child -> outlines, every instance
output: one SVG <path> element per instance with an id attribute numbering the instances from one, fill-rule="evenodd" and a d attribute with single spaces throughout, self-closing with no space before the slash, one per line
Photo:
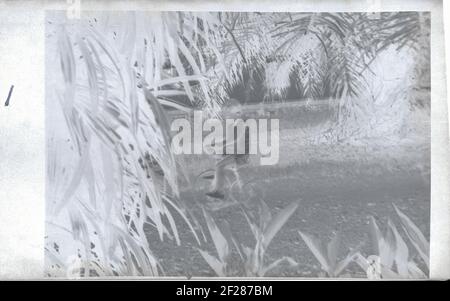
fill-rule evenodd
<path id="1" fill-rule="evenodd" d="M 233 141 L 229 141 L 223 140 L 223 155 L 217 155 L 216 159 L 214 177 L 210 190 L 206 195 L 213 198 L 224 199 L 225 196 L 223 192 L 225 177 L 225 170 L 229 165 L 235 176 L 238 185 L 241 187 L 241 183 L 238 169 L 248 162 L 249 154 L 249 130 L 246 126 L 244 135 L 238 136 L 237 128 L 233 125 L 229 125 L 225 132 L 234 131 L 234 137 Z M 231 98 L 227 104 L 223 108 L 221 114 L 223 119 L 223 123 L 226 124 L 225 119 L 229 118 L 234 120 L 238 119 L 242 119 L 245 121 L 242 110 L 241 104 L 235 99 Z M 237 147 L 238 143 L 245 143 L 245 150 L 244 154 L 237 154 Z M 226 146 L 232 143 L 234 151 L 231 153 L 226 154 Z"/>

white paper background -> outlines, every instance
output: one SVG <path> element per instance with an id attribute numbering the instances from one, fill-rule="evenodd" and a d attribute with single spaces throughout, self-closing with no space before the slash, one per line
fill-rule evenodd
<path id="1" fill-rule="evenodd" d="M 45 2 L 38 1 L 30 2 L 0 0 L 0 201 L 0 279 L 31 278 L 43 278 L 44 250 L 45 169 L 44 62 L 44 25 L 45 9 L 61 9 L 76 8 L 76 0 Z M 431 195 L 432 199 L 431 212 L 431 278 L 450 278 L 450 214 L 448 149 L 449 135 L 449 125 L 447 111 L 446 87 L 450 86 L 449 81 L 445 82 L 444 45 L 442 19 L 442 2 L 438 0 L 380 1 L 374 0 L 362 1 L 280 0 L 269 1 L 265 0 L 225 1 L 198 1 L 97 1 L 81 1 L 81 9 L 114 10 L 128 9 L 171 10 L 295 11 L 377 11 L 420 10 L 432 12 L 432 53 L 431 57 L 432 83 L 432 182 Z M 449 49 L 450 11 L 448 1 L 444 8 L 447 33 L 447 49 Z M 3 106 L 11 84 L 15 86 L 10 106 Z M 450 55 L 447 51 L 447 62 Z"/>

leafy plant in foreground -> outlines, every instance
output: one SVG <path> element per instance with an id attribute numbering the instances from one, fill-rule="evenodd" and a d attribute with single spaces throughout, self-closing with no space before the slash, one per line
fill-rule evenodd
<path id="1" fill-rule="evenodd" d="M 418 264 L 411 259 L 409 248 L 392 221 L 388 219 L 388 226 L 385 233 L 380 230 L 374 218 L 371 216 L 370 223 L 371 231 L 376 249 L 375 254 L 365 257 L 358 253 L 355 259 L 356 263 L 366 272 L 368 278 L 373 279 L 400 278 L 427 278 L 426 273 L 419 268 Z M 401 218 L 403 227 L 408 228 L 405 232 L 413 230 L 415 243 L 418 244 L 417 237 L 423 238 L 421 247 L 424 247 L 425 243 L 424 236 L 406 215 L 403 214 L 399 209 L 395 207 L 397 213 Z"/>
<path id="2" fill-rule="evenodd" d="M 311 235 L 305 234 L 300 231 L 298 232 L 308 247 L 315 257 L 319 262 L 322 268 L 326 273 L 328 277 L 338 277 L 353 260 L 357 253 L 357 251 L 352 251 L 348 253 L 344 259 L 338 261 L 338 256 L 341 238 L 338 232 L 326 246 L 323 242 L 318 239 L 318 238 Z"/>
<path id="3" fill-rule="evenodd" d="M 402 212 L 398 207 L 394 205 L 395 210 L 400 219 L 401 224 L 403 229 L 412 245 L 414 246 L 420 256 L 429 270 L 429 248 L 430 244 L 426 239 L 424 235 L 417 226 L 413 223 L 411 219 Z"/>
<path id="4" fill-rule="evenodd" d="M 298 202 L 293 202 L 284 208 L 279 212 L 273 216 L 265 202 L 261 200 L 259 219 L 259 223 L 252 221 L 248 215 L 244 213 L 256 241 L 254 248 L 250 248 L 243 245 L 240 252 L 241 258 L 245 259 L 246 275 L 249 276 L 264 276 L 268 271 L 285 262 L 292 266 L 297 264 L 291 257 L 283 257 L 278 259 L 267 265 L 265 263 L 265 255 L 269 245 L 275 236 L 296 210 L 298 207 Z"/>
<path id="5" fill-rule="evenodd" d="M 205 260 L 218 276 L 222 276 L 221 277 L 229 275 L 231 272 L 229 268 L 229 261 L 231 257 L 232 245 L 231 246 L 232 240 L 230 235 L 224 235 L 223 231 L 229 231 L 228 224 L 224 223 L 222 232 L 210 214 L 203 208 L 203 213 L 209 232 L 217 253 L 218 257 L 215 257 L 211 255 L 206 251 L 198 249 L 200 253 Z"/>
<path id="6" fill-rule="evenodd" d="M 339 235 L 335 235 L 329 243 L 325 246 L 320 240 L 313 236 L 305 234 L 299 231 L 300 235 L 321 265 L 322 269 L 326 272 L 329 277 L 337 277 L 352 262 L 357 263 L 364 271 L 369 279 L 383 279 L 406 278 L 418 279 L 427 277 L 427 273 L 420 268 L 420 263 L 414 260 L 406 243 L 394 223 L 389 219 L 387 224 L 387 228 L 385 232 L 381 231 L 376 222 L 374 217 L 371 217 L 369 222 L 371 235 L 375 249 L 372 255 L 363 256 L 359 251 L 355 250 L 351 252 L 341 261 L 336 260 L 340 241 Z M 429 243 L 421 231 L 398 207 L 394 205 L 395 210 L 400 219 L 402 227 L 410 242 L 415 248 L 426 267 L 429 269 Z"/>
<path id="7" fill-rule="evenodd" d="M 48 141 L 47 163 L 48 173 L 46 257 L 47 275 L 64 276 L 68 269 L 82 277 L 96 276 L 133 275 L 157 276 L 164 272 L 150 249 L 149 233 L 156 233 L 160 240 L 169 238 L 181 245 L 177 222 L 174 217 L 175 211 L 189 227 L 195 239 L 199 241 L 186 208 L 179 196 L 178 181 L 180 166 L 172 152 L 170 144 L 170 128 L 165 112 L 166 107 L 189 110 L 197 103 L 212 111 L 218 104 L 211 96 L 206 81 L 211 65 L 203 61 L 203 50 L 218 54 L 207 34 L 215 25 L 213 14 L 165 12 L 108 12 L 106 13 L 86 13 L 80 20 L 70 21 L 62 13 L 55 13 L 49 26 L 49 50 L 53 51 L 60 64 L 51 64 L 56 74 L 47 98 L 48 118 L 54 122 L 47 133 Z M 83 266 L 76 269 L 70 268 L 74 255 Z M 201 43 L 202 51 L 198 47 Z"/>
<path id="8" fill-rule="evenodd" d="M 291 257 L 282 257 L 269 264 L 264 263 L 267 249 L 270 243 L 278 232 L 298 207 L 298 203 L 294 202 L 284 208 L 273 217 L 267 205 L 261 200 L 259 216 L 259 221 L 255 223 L 245 211 L 243 213 L 249 225 L 256 243 L 253 247 L 249 247 L 241 243 L 234 239 L 227 224 L 221 232 L 208 212 L 204 211 L 205 218 L 207 222 L 209 230 L 218 254 L 218 258 L 214 257 L 205 251 L 199 250 L 201 254 L 218 276 L 233 276 L 233 271 L 229 269 L 231 256 L 231 246 L 234 245 L 243 264 L 245 276 L 252 276 L 263 277 L 269 271 L 283 263 L 287 263 L 292 266 L 297 264 Z"/>

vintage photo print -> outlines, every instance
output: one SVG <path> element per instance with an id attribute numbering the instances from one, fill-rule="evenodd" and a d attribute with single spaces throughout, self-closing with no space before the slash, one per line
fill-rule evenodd
<path id="1" fill-rule="evenodd" d="M 159 276 L 188 277 L 334 277 L 380 279 L 402 278 L 417 279 L 429 277 L 430 233 L 431 70 L 430 65 L 430 24 L 433 17 L 429 11 L 319 12 L 197 11 L 83 10 L 77 18 L 64 11 L 52 10 L 45 13 L 45 121 L 46 155 L 45 275 L 49 277 Z"/>

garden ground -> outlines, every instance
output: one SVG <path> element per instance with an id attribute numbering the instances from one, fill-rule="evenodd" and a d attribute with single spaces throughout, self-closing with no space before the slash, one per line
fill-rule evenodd
<path id="1" fill-rule="evenodd" d="M 369 235 L 369 217 L 373 215 L 383 230 L 389 217 L 395 218 L 394 204 L 409 216 L 425 235 L 429 238 L 430 210 L 430 192 L 429 169 L 430 156 L 429 141 L 424 133 L 425 124 L 415 124 L 417 130 L 409 133 L 406 137 L 389 139 L 385 137 L 361 140 L 357 143 L 322 143 L 310 144 L 299 141 L 299 131 L 288 129 L 281 131 L 280 146 L 280 163 L 275 166 L 258 166 L 252 161 L 248 166 L 241 168 L 241 176 L 245 182 L 250 182 L 260 198 L 265 201 L 273 213 L 278 211 L 294 201 L 299 201 L 299 207 L 270 244 L 266 257 L 267 263 L 287 255 L 299 263 L 294 267 L 279 267 L 269 272 L 266 276 L 282 276 L 315 277 L 322 275 L 320 266 L 299 235 L 298 231 L 315 235 L 326 244 L 335 233 L 339 232 L 342 238 L 339 257 L 343 257 L 352 249 L 358 249 L 365 255 L 375 254 Z M 172 240 L 160 242 L 156 234 L 149 234 L 151 247 L 161 264 L 167 276 L 215 276 L 213 271 L 198 252 L 198 248 L 210 251 L 211 254 L 216 254 L 212 241 L 207 234 L 208 241 L 198 245 L 188 227 L 180 226 L 184 223 L 178 216 L 181 246 L 177 246 Z M 231 206 L 211 213 L 217 222 L 225 220 L 230 224 L 234 238 L 252 248 L 255 240 L 239 206 Z M 206 201 L 206 197 L 201 189 L 185 187 L 180 195 L 206 230 L 201 209 Z M 213 166 L 213 160 L 201 156 L 196 158 L 190 158 L 187 165 L 192 177 L 204 170 Z M 364 277 L 365 273 L 355 264 L 351 264 L 342 275 L 350 277 Z"/>

